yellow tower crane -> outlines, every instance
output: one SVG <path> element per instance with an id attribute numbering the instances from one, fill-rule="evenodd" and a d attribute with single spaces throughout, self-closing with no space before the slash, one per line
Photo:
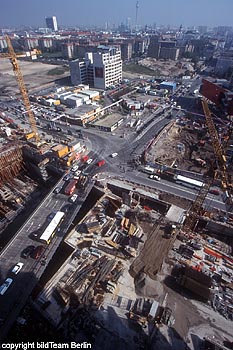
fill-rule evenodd
<path id="1" fill-rule="evenodd" d="M 13 48 L 10 38 L 7 35 L 5 38 L 7 43 L 8 49 L 9 54 L 1 54 L 1 57 L 6 57 L 10 59 L 18 84 L 19 88 L 28 117 L 32 132 L 26 135 L 26 139 L 35 138 L 37 142 L 38 140 L 39 142 L 39 136 L 36 124 L 36 122 L 34 114 L 31 109 L 31 107 L 28 95 L 25 85 L 23 77 L 17 58 L 17 56 Z"/>
<path id="2" fill-rule="evenodd" d="M 221 186 L 227 196 L 226 197 L 226 204 L 232 206 L 233 202 L 232 194 L 232 190 L 233 186 L 230 177 L 228 173 L 226 162 L 226 157 L 222 145 L 220 144 L 219 137 L 212 118 L 211 113 L 209 109 L 208 103 L 206 99 L 202 97 L 202 104 L 206 120 L 206 123 L 214 152 L 216 163 L 216 170 L 212 165 L 210 168 L 204 184 L 200 190 L 195 200 L 192 204 L 185 221 L 183 229 L 186 231 L 194 229 L 195 225 L 203 207 L 203 203 L 209 191 L 211 185 L 215 177 L 221 178 Z"/>

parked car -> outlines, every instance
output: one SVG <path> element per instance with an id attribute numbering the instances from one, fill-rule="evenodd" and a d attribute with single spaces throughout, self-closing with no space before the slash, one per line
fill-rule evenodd
<path id="1" fill-rule="evenodd" d="M 43 253 L 45 248 L 43 247 L 45 246 L 39 245 L 41 246 L 37 246 L 34 250 L 33 252 L 32 250 L 31 256 L 32 258 L 37 260 L 38 259 L 40 258 Z"/>
<path id="2" fill-rule="evenodd" d="M 46 219 L 49 221 L 51 221 L 55 216 L 57 212 L 58 211 L 52 211 L 47 217 Z"/>
<path id="3" fill-rule="evenodd" d="M 62 187 L 56 187 L 53 192 L 56 194 L 57 194 L 61 191 Z"/>
<path id="4" fill-rule="evenodd" d="M 11 272 L 16 275 L 18 274 L 24 265 L 23 263 L 19 262 L 14 266 L 14 267 Z"/>
<path id="5" fill-rule="evenodd" d="M 9 278 L 7 278 L 4 283 L 0 286 L 0 295 L 4 295 L 5 293 L 8 289 L 12 283 L 13 281 L 13 279 Z"/>
<path id="6" fill-rule="evenodd" d="M 150 175 L 149 178 L 157 181 L 160 181 L 162 179 L 157 175 Z"/>
<path id="7" fill-rule="evenodd" d="M 219 190 L 215 189 L 210 189 L 209 192 L 210 194 L 219 195 L 220 194 Z"/>
<path id="8" fill-rule="evenodd" d="M 99 161 L 95 164 L 99 167 L 100 167 L 104 165 L 105 164 L 105 160 L 104 161 L 103 159 Z"/>
<path id="9" fill-rule="evenodd" d="M 71 210 L 72 206 L 71 204 L 68 204 L 64 205 L 61 209 L 62 212 L 66 213 Z"/>
<path id="10" fill-rule="evenodd" d="M 90 156 L 86 155 L 82 157 L 81 161 L 85 163 L 86 162 L 88 162 L 86 161 L 90 158 L 88 157 Z"/>
<path id="11" fill-rule="evenodd" d="M 92 158 L 88 159 L 86 162 L 87 164 L 91 164 L 93 160 Z"/>
<path id="12" fill-rule="evenodd" d="M 32 245 L 27 247 L 22 251 L 21 256 L 21 257 L 27 259 L 30 255 L 31 257 L 32 252 L 35 250 L 35 246 Z"/>
<path id="13" fill-rule="evenodd" d="M 78 197 L 78 195 L 77 194 L 73 194 L 72 197 L 69 198 L 69 201 L 73 203 L 75 202 Z"/>
<path id="14" fill-rule="evenodd" d="M 73 172 L 77 171 L 79 167 L 78 165 L 74 165 L 71 170 Z"/>
<path id="15" fill-rule="evenodd" d="M 64 181 L 68 181 L 70 179 L 71 175 L 72 174 L 68 174 L 64 176 L 63 179 Z"/>
<path id="16" fill-rule="evenodd" d="M 111 157 L 114 158 L 119 155 L 118 154 L 117 152 L 116 152 L 114 153 L 113 154 L 112 152 Z"/>

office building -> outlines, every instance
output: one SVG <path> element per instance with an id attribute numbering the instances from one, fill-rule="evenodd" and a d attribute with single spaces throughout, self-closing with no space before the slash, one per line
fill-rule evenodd
<path id="1" fill-rule="evenodd" d="M 177 60 L 179 56 L 179 48 L 176 47 L 176 42 L 174 41 L 166 41 L 158 40 L 158 36 L 153 36 L 150 38 L 150 42 L 148 50 L 148 55 L 149 57 L 153 57 L 157 59 L 166 59 Z"/>
<path id="2" fill-rule="evenodd" d="M 160 53 L 159 58 L 162 59 L 169 60 L 167 59 L 173 60 L 177 60 L 179 56 L 180 51 L 179 48 L 175 47 L 173 48 L 161 47 L 160 49 Z"/>
<path id="3" fill-rule="evenodd" d="M 121 50 L 115 47 L 100 45 L 97 49 L 97 53 L 86 53 L 85 58 L 81 60 L 79 59 L 70 62 L 71 81 L 73 85 L 84 84 L 88 84 L 97 88 L 105 89 L 122 81 L 122 69 Z"/>
<path id="4" fill-rule="evenodd" d="M 205 26 L 201 25 L 203 26 L 198 26 L 198 32 L 202 35 L 207 33 L 207 28 L 208 30 L 207 26 Z"/>
<path id="5" fill-rule="evenodd" d="M 4 37 L 0 37 L 0 51 L 7 50 L 7 43 L 5 38 Z"/>
<path id="6" fill-rule="evenodd" d="M 158 58 L 159 56 L 159 37 L 158 35 L 154 35 L 150 37 L 150 40 L 148 48 L 148 55 L 149 57 Z"/>
<path id="7" fill-rule="evenodd" d="M 121 55 L 122 61 L 130 60 L 132 57 L 133 46 L 131 42 L 124 42 L 120 44 L 121 50 Z"/>
<path id="8" fill-rule="evenodd" d="M 24 46 L 27 50 L 31 50 L 39 47 L 39 42 L 38 38 L 25 38 L 24 41 Z"/>
<path id="9" fill-rule="evenodd" d="M 113 47 L 108 46 L 100 45 L 97 52 L 93 54 L 93 63 L 94 83 L 94 87 L 102 89 L 106 89 L 106 88 L 118 83 L 122 81 L 122 65 L 121 52 L 119 48 Z"/>
<path id="10" fill-rule="evenodd" d="M 233 65 L 233 55 L 232 57 L 220 56 L 222 57 L 217 58 L 215 69 L 215 73 L 220 76 L 222 75 L 223 76 L 230 70 L 228 69 L 232 69 Z"/>
<path id="11" fill-rule="evenodd" d="M 46 17 L 46 23 L 47 27 L 53 31 L 58 31 L 58 28 L 56 16 L 51 16 L 53 17 Z"/>
<path id="12" fill-rule="evenodd" d="M 74 59 L 75 55 L 74 48 L 74 44 L 72 43 L 63 43 L 61 46 L 61 48 L 62 56 L 67 59 Z"/>
<path id="13" fill-rule="evenodd" d="M 69 63 L 70 69 L 71 79 L 71 83 L 74 85 L 84 84 L 88 84 L 93 87 L 94 86 L 93 65 L 93 54 L 91 53 L 86 53 L 84 59 L 78 59 L 74 60 Z"/>
<path id="14" fill-rule="evenodd" d="M 49 51 L 53 50 L 54 46 L 55 47 L 53 38 L 47 37 L 49 38 L 43 37 L 45 38 L 40 38 L 39 41 L 39 45 L 40 49 L 44 52 L 45 51 Z"/>

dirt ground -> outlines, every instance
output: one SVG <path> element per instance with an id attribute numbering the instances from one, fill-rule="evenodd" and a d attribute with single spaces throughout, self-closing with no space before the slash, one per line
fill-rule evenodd
<path id="1" fill-rule="evenodd" d="M 157 60 L 154 58 L 149 58 L 149 57 L 139 61 L 139 64 L 143 66 L 148 67 L 151 69 L 154 69 L 156 73 L 162 76 L 167 76 L 170 78 L 176 77 L 180 75 L 184 75 L 187 70 L 191 72 L 194 70 L 193 65 L 192 63 L 185 60 L 180 61 L 166 60 Z"/>
<path id="2" fill-rule="evenodd" d="M 65 77 L 69 75 L 67 72 L 61 75 L 48 75 L 49 71 L 57 67 L 57 66 L 34 61 L 33 62 L 25 61 L 20 60 L 19 63 L 24 79 L 25 84 L 28 90 L 30 91 L 35 88 L 41 87 L 45 84 L 51 83 L 55 80 Z M 7 90 L 9 92 L 14 93 L 18 93 L 18 87 L 14 73 L 12 69 L 12 65 L 8 59 L 1 59 L 0 66 L 0 88 L 3 92 Z"/>
<path id="3" fill-rule="evenodd" d="M 226 319 L 212 309 L 211 306 L 200 301 L 193 299 L 192 295 L 180 287 L 176 285 L 175 281 L 170 277 L 172 267 L 175 262 L 175 255 L 171 249 L 169 254 L 166 251 L 161 249 L 161 238 L 157 231 L 157 237 L 155 238 L 153 229 L 147 241 L 138 258 L 135 260 L 136 264 L 135 268 L 140 267 L 140 259 L 147 264 L 145 268 L 149 269 L 151 264 L 160 265 L 160 261 L 164 259 L 161 269 L 155 277 L 150 278 L 149 274 L 142 272 L 135 279 L 135 288 L 137 295 L 147 298 L 153 298 L 158 301 L 161 305 L 171 308 L 174 321 L 172 328 L 165 326 L 160 327 L 159 331 L 156 335 L 151 345 L 151 349 L 172 350 L 199 350 L 203 337 L 208 336 L 213 336 L 222 341 L 227 339 L 233 342 L 232 330 L 232 322 Z M 144 229 L 149 230 L 150 226 L 147 224 Z M 150 244 L 151 246 L 151 255 L 148 254 Z M 159 260 L 155 262 L 154 257 Z M 151 241 L 154 237 L 154 243 Z M 146 260 L 146 252 L 148 255 Z"/>
<path id="4" fill-rule="evenodd" d="M 189 126 L 184 127 L 180 125 L 174 124 L 167 133 L 164 133 L 156 143 L 152 146 L 147 154 L 147 159 L 150 161 L 154 161 L 164 165 L 173 166 L 175 163 L 179 169 L 192 171 L 194 172 L 203 173 L 206 171 L 206 167 L 201 165 L 197 160 L 200 159 L 204 160 L 208 166 L 210 160 L 212 160 L 214 156 L 212 146 L 209 140 L 206 140 L 204 145 L 200 145 L 201 136 L 199 131 L 194 130 L 194 128 L 189 128 Z M 206 138 L 205 131 L 203 134 L 203 138 Z"/>
<path id="5" fill-rule="evenodd" d="M 171 239 L 164 238 L 164 234 L 165 224 L 164 223 L 152 225 L 147 223 L 141 223 L 143 231 L 147 233 L 147 239 L 138 257 L 136 258 L 131 266 L 130 271 L 131 275 L 135 277 L 142 272 L 149 276 L 151 279 L 155 279 L 157 274 L 160 270 L 164 259 L 167 255 L 174 241 Z"/>

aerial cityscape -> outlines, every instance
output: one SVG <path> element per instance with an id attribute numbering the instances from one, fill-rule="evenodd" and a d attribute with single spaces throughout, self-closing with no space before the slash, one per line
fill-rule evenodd
<path id="1" fill-rule="evenodd" d="M 183 0 L 158 2 L 150 0 L 108 1 L 83 3 L 71 0 L 67 4 L 59 1 L 13 1 L 1 5 L 0 22 L 0 343 L 2 349 L 23 349 L 52 348 L 110 350 L 233 350 L 233 25 L 232 21 L 233 3 L 229 0 L 206 2 L 197 0 L 191 4 Z"/>

